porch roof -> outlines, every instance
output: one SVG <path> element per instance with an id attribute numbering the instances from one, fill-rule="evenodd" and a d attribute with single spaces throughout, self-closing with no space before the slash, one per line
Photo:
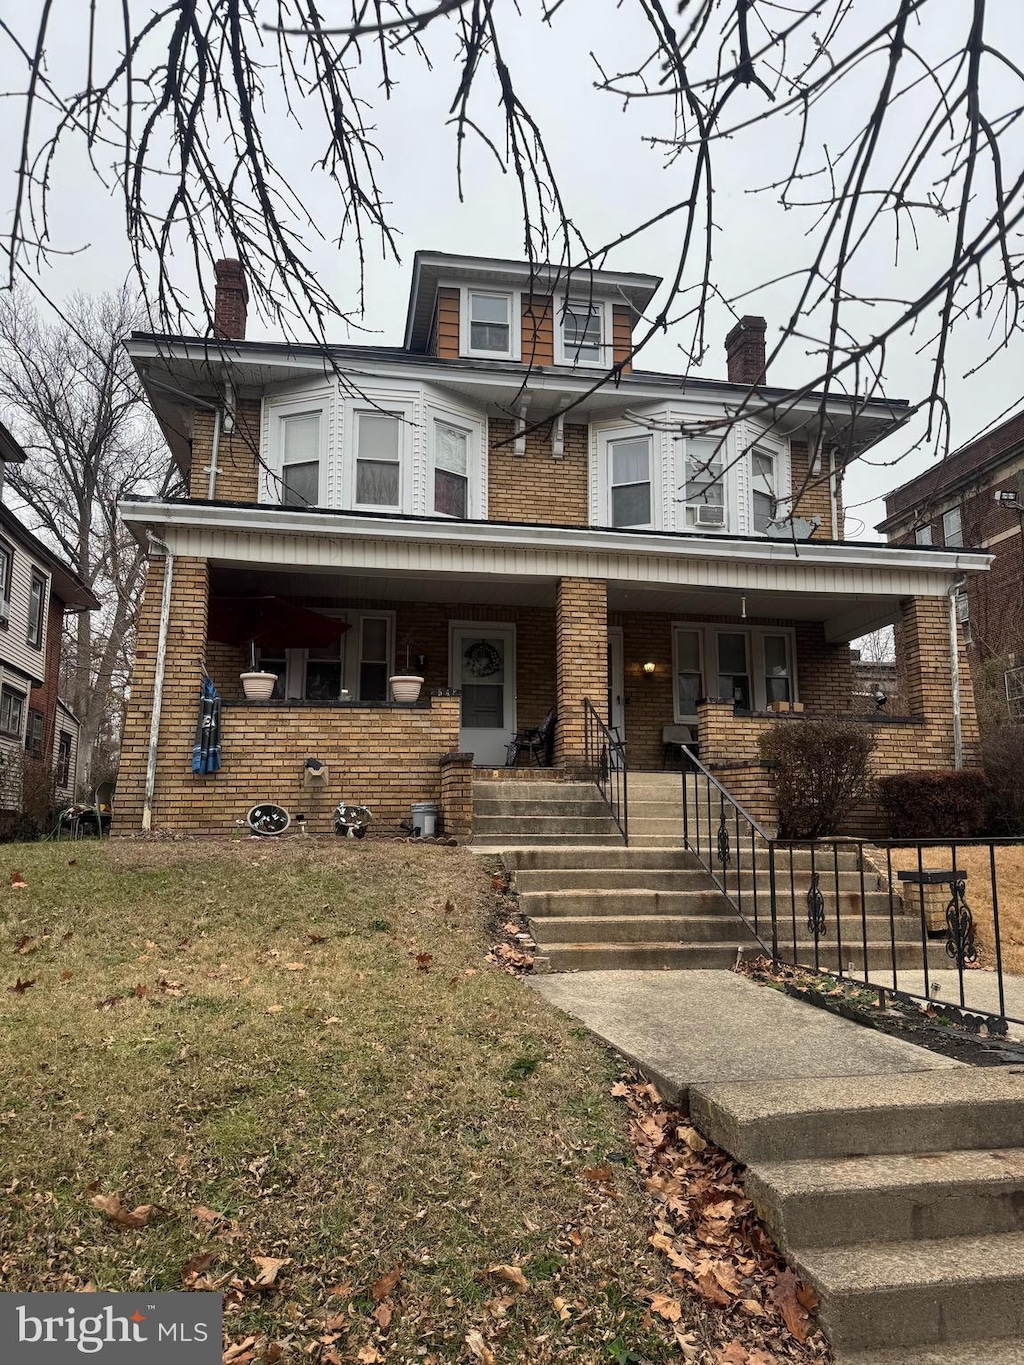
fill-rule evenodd
<path id="1" fill-rule="evenodd" d="M 609 610 L 654 610 L 740 616 L 743 596 L 750 615 L 825 621 L 829 638 L 845 641 L 894 617 L 902 598 L 944 595 L 962 574 L 985 571 L 993 557 L 980 551 L 853 542 L 775 540 L 762 537 L 712 536 L 586 527 L 492 522 L 282 508 L 263 505 L 139 499 L 121 504 L 122 517 L 142 544 L 151 530 L 173 551 L 241 569 L 343 577 L 351 596 L 367 595 L 374 584 L 378 595 L 424 600 L 460 600 L 467 591 L 482 601 L 537 602 L 549 596 L 550 586 L 560 577 L 599 578 L 609 582 Z"/>

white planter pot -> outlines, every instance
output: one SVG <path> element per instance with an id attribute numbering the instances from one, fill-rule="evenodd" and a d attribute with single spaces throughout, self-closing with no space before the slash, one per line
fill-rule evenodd
<path id="1" fill-rule="evenodd" d="M 400 703 L 413 703 L 417 701 L 424 681 L 423 677 L 412 675 L 397 675 L 389 678 L 389 682 L 394 700 Z"/>
<path id="2" fill-rule="evenodd" d="M 240 675 L 246 699 L 260 701 L 265 701 L 270 699 L 277 681 L 277 675 L 273 673 L 258 671 L 244 672 Z"/>

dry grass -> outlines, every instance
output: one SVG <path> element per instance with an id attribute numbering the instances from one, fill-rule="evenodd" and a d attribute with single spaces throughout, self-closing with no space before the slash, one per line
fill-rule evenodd
<path id="1" fill-rule="evenodd" d="M 1003 964 L 1005 971 L 1024 974 L 1024 845 L 996 847 L 995 864 Z M 966 895 L 976 923 L 982 963 L 994 965 L 994 941 L 989 847 L 958 846 L 956 850 L 956 865 L 967 872 Z M 949 845 L 923 850 L 923 866 L 952 867 L 952 855 Z M 918 865 L 916 849 L 891 849 L 893 870 L 915 870 Z M 875 861 L 880 868 L 885 869 L 885 849 L 875 851 Z"/>
<path id="2" fill-rule="evenodd" d="M 242 1294 L 227 1332 L 285 1344 L 289 1359 L 468 1361 L 467 1334 L 477 1330 L 501 1360 L 658 1361 L 679 1358 L 667 1325 L 651 1321 L 640 1295 L 665 1289 L 667 1274 L 647 1248 L 651 1209 L 633 1165 L 622 1166 L 612 1195 L 583 1174 L 609 1153 L 628 1151 L 624 1110 L 609 1097 L 612 1063 L 586 1035 L 520 983 L 484 963 L 484 924 L 494 908 L 486 876 L 462 850 L 293 841 L 285 844 L 106 844 L 8 846 L 9 866 L 24 873 L 25 889 L 0 885 L 0 1281 L 6 1289 L 180 1288 L 183 1264 L 208 1250 L 216 1257 L 207 1273 L 215 1286 L 254 1275 L 252 1255 L 287 1258 L 274 1291 Z M 90 1204 L 95 1192 L 161 1207 L 140 1230 L 119 1229 Z M 369 1287 L 400 1263 L 391 1324 L 382 1328 Z M 484 1271 L 499 1263 L 521 1266 L 530 1288 L 520 1293 Z M 223 1217 L 211 1224 L 191 1212 L 198 1205 Z"/>

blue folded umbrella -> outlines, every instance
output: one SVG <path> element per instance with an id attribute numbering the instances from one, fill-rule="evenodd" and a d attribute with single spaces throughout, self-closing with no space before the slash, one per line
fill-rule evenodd
<path id="1" fill-rule="evenodd" d="M 205 677 L 202 685 L 199 714 L 191 768 L 194 775 L 214 775 L 220 767 L 220 699 L 212 678 Z"/>

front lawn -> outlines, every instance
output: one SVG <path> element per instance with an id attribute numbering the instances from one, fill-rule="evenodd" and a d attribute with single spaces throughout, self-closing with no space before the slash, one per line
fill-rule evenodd
<path id="1" fill-rule="evenodd" d="M 652 1207 L 630 1158 L 624 1109 L 609 1096 L 613 1065 L 588 1037 L 516 980 L 485 962 L 485 925 L 495 910 L 489 879 L 462 850 L 293 840 L 283 843 L 96 843 L 7 846 L 0 890 L 0 1283 L 6 1290 L 216 1287 L 228 1294 L 227 1332 L 235 1360 L 303 1358 L 328 1362 L 499 1360 L 657 1361 L 680 1358 L 671 1325 L 651 1318 L 642 1296 L 666 1291 L 669 1270 L 647 1247 Z M 596 1182 L 592 1168 L 612 1162 L 614 1183 Z"/>

